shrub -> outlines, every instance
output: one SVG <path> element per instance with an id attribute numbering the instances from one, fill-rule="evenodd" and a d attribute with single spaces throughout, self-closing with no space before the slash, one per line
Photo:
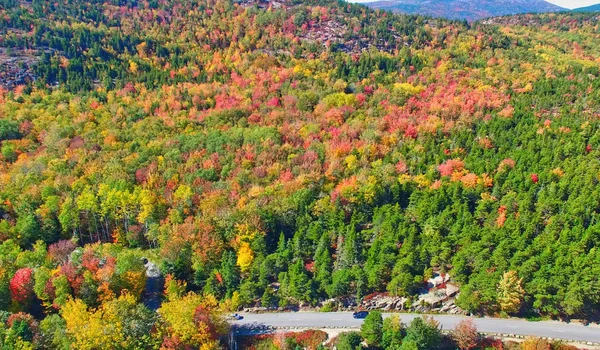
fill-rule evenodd
<path id="1" fill-rule="evenodd" d="M 295 343 L 301 346 L 306 349 L 312 350 L 316 350 L 320 345 L 328 339 L 328 336 L 326 332 L 319 330 L 307 330 L 297 333 L 288 333 L 289 337 L 294 339 Z"/>
<path id="2" fill-rule="evenodd" d="M 525 340 L 522 344 L 522 349 L 525 350 L 551 350 L 552 348 L 551 344 L 547 341 L 539 338 L 532 338 Z"/>
<path id="3" fill-rule="evenodd" d="M 350 332 L 346 333 L 342 333 L 338 338 L 336 346 L 338 350 L 354 350 L 359 349 L 362 341 L 362 338 L 358 332 Z"/>
<path id="4" fill-rule="evenodd" d="M 476 347 L 479 339 L 479 335 L 476 327 L 472 319 L 468 319 L 460 322 L 452 333 L 452 337 L 456 342 L 458 346 L 461 350 L 468 350 L 472 349 Z"/>

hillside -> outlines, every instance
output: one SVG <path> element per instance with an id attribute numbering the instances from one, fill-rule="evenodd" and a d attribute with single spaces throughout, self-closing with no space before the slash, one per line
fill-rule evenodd
<path id="1" fill-rule="evenodd" d="M 331 1 L 270 1 L 178 0 L 164 1 L 61 0 L 55 1 L 3 1 L 0 10 L 0 43 L 3 53 L 28 80 L 5 80 L 0 93 L 0 339 L 7 348 L 49 348 L 63 343 L 75 348 L 193 348 L 216 349 L 227 328 L 220 314 L 245 307 L 290 308 L 314 306 L 326 309 L 384 298 L 396 300 L 393 309 L 441 310 L 440 302 L 452 301 L 454 310 L 481 315 L 597 319 L 600 311 L 600 65 L 597 15 L 569 13 L 508 16 L 475 23 L 392 14 L 358 5 Z M 146 303 L 150 294 L 161 302 Z"/>
<path id="2" fill-rule="evenodd" d="M 380 1 L 365 3 L 367 6 L 378 9 L 389 10 L 398 13 L 414 14 L 455 19 L 465 19 L 470 21 L 477 20 L 484 18 L 524 13 L 536 13 L 564 11 L 565 9 L 542 0 L 436 0 L 430 0 L 426 1 L 416 0 L 393 0 L 389 1 Z"/>
<path id="3" fill-rule="evenodd" d="M 596 4 L 598 5 L 593 5 L 586 7 L 579 8 L 572 10 L 575 12 L 600 12 L 600 4 Z"/>

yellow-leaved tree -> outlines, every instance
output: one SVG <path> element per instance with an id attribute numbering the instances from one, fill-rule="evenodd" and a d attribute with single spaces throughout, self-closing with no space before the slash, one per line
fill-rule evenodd
<path id="1" fill-rule="evenodd" d="M 238 250 L 237 260 L 237 264 L 242 272 L 246 272 L 250 267 L 254 258 L 254 253 L 251 248 L 249 242 L 242 242 Z"/>
<path id="2" fill-rule="evenodd" d="M 61 314 L 65 321 L 67 334 L 71 339 L 71 345 L 73 349 L 91 350 L 96 349 L 119 349 L 154 348 L 160 343 L 160 339 L 154 329 L 156 321 L 156 314 L 143 305 L 136 302 L 136 298 L 129 294 L 124 294 L 119 297 L 106 302 L 96 309 L 88 309 L 87 305 L 80 299 L 69 299 L 61 309 Z"/>
<path id="3" fill-rule="evenodd" d="M 162 348 L 171 348 L 173 344 L 184 345 L 190 346 L 204 350 L 212 350 L 220 349 L 218 339 L 220 335 L 227 333 L 228 327 L 221 314 L 218 301 L 212 296 L 201 296 L 191 292 L 180 298 L 175 298 L 164 303 L 162 305 L 158 312 L 164 322 L 162 333 L 165 334 Z"/>
<path id="4" fill-rule="evenodd" d="M 179 299 L 183 296 L 185 292 L 188 284 L 184 281 L 180 281 L 174 278 L 173 274 L 167 274 L 165 278 L 164 289 L 164 294 L 167 300 L 170 301 Z"/>
<path id="5" fill-rule="evenodd" d="M 501 310 L 508 314 L 512 314 L 518 312 L 521 306 L 525 292 L 522 287 L 522 279 L 519 279 L 516 271 L 508 271 L 503 274 L 503 277 L 499 283 L 497 299 Z"/>

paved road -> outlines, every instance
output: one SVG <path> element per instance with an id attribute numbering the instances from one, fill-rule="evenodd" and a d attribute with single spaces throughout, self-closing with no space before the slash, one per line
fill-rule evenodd
<path id="1" fill-rule="evenodd" d="M 146 281 L 145 288 L 143 294 L 143 301 L 145 306 L 154 311 L 158 310 L 160 307 L 162 302 L 164 291 L 164 278 L 161 273 L 160 270 L 156 264 L 145 259 L 146 277 Z"/>
<path id="2" fill-rule="evenodd" d="M 486 333 L 499 333 L 556 338 L 561 339 L 600 343 L 600 327 L 595 325 L 589 326 L 550 321 L 536 322 L 531 322 L 523 320 L 484 318 L 474 318 L 478 331 Z M 335 328 L 340 327 L 359 328 L 363 320 L 357 320 L 352 317 L 352 313 L 348 312 L 322 313 L 310 312 L 294 312 L 290 313 L 241 314 L 244 318 L 233 323 L 243 326 L 260 325 L 265 326 L 311 328 Z M 434 315 L 435 319 L 439 321 L 443 329 L 448 330 L 454 329 L 457 323 L 467 317 L 451 315 Z M 398 314 L 404 323 L 409 323 L 420 315 L 408 314 Z M 385 318 L 391 314 L 384 314 Z"/>

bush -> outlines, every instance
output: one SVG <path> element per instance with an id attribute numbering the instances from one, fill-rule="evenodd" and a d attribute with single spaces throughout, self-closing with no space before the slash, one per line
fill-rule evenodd
<path id="1" fill-rule="evenodd" d="M 460 322 L 452 333 L 452 337 L 456 342 L 458 346 L 461 350 L 468 350 L 472 349 L 476 347 L 479 339 L 479 335 L 476 327 L 472 319 L 468 319 Z"/>
<path id="2" fill-rule="evenodd" d="M 400 350 L 419 350 L 421 349 L 415 340 L 410 340 L 406 339 L 402 344 L 400 348 Z"/>
<path id="3" fill-rule="evenodd" d="M 579 349 L 575 346 L 566 344 L 559 343 L 561 342 L 557 342 L 552 344 L 552 349 L 555 350 L 575 350 Z"/>
<path id="4" fill-rule="evenodd" d="M 330 302 L 327 302 L 321 307 L 319 311 L 322 312 L 331 312 L 335 311 L 335 308 L 334 303 Z"/>
<path id="5" fill-rule="evenodd" d="M 551 344 L 547 341 L 539 338 L 532 338 L 525 340 L 522 344 L 522 349 L 525 350 L 551 350 L 552 348 Z"/>
<path id="6" fill-rule="evenodd" d="M 293 348 L 299 346 L 305 349 L 311 350 L 315 350 L 324 342 L 329 338 L 326 332 L 319 330 L 306 330 L 301 332 L 289 332 L 284 335 L 287 344 L 291 344 Z"/>
<path id="7" fill-rule="evenodd" d="M 339 335 L 336 346 L 338 350 L 354 350 L 359 349 L 362 341 L 361 335 L 357 332 L 350 332 L 346 333 L 343 333 Z"/>
<path id="8" fill-rule="evenodd" d="M 502 341 L 498 339 L 488 338 L 484 338 L 480 343 L 480 348 L 484 349 L 495 350 L 503 350 L 504 348 L 503 343 Z"/>

